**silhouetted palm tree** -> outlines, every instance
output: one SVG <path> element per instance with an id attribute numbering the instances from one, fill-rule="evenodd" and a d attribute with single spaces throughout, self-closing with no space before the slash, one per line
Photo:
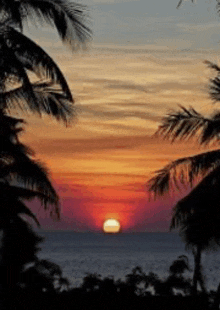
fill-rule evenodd
<path id="1" fill-rule="evenodd" d="M 171 229 L 180 227 L 180 234 L 186 243 L 187 247 L 192 249 L 194 255 L 195 267 L 193 279 L 193 289 L 195 293 L 197 290 L 197 283 L 199 283 L 203 291 L 206 292 L 201 269 L 201 257 L 202 251 L 209 249 L 214 249 L 220 245 L 220 231 L 219 227 L 220 223 L 219 200 L 220 180 L 220 167 L 218 167 L 199 183 L 191 192 L 191 193 L 178 202 L 174 209 L 173 216 L 171 223 Z"/>
<path id="2" fill-rule="evenodd" d="M 23 121 L 5 115 L 13 108 L 28 109 L 39 114 L 45 113 L 65 122 L 73 115 L 72 101 L 73 102 L 71 93 L 63 74 L 55 63 L 46 52 L 19 31 L 23 31 L 23 22 L 29 18 L 33 21 L 33 13 L 40 22 L 44 21 L 56 27 L 63 41 L 71 43 L 76 39 L 82 42 L 88 37 L 90 31 L 84 23 L 85 22 L 84 7 L 65 0 L 21 1 L 8 0 L 6 1 L 0 1 L 0 91 L 0 126 L 1 131 L 0 135 L 1 143 L 0 157 L 1 167 L 0 167 L 2 179 L 21 183 L 27 188 L 36 190 L 48 196 L 55 205 L 55 213 L 59 216 L 58 198 L 56 193 L 48 179 L 47 172 L 40 163 L 33 160 L 27 147 L 18 142 L 17 133 L 23 129 L 15 127 Z M 32 72 L 37 76 L 38 81 L 31 82 L 29 72 Z"/>
<path id="3" fill-rule="evenodd" d="M 48 178 L 47 170 L 38 162 L 33 159 L 32 152 L 18 140 L 18 133 L 23 130 L 21 126 L 23 120 L 10 117 L 6 114 L 13 108 L 25 110 L 29 109 L 39 114 L 46 113 L 66 123 L 73 114 L 72 106 L 73 100 L 69 87 L 62 73 L 56 64 L 42 48 L 22 34 L 24 21 L 36 21 L 40 23 L 44 22 L 48 23 L 56 28 L 62 40 L 73 47 L 76 40 L 83 43 L 90 35 L 90 30 L 85 24 L 85 7 L 67 0 L 0 0 L 0 207 L 0 230 L 3 230 L 3 245 L 16 237 L 15 232 L 16 230 L 18 244 L 22 241 L 18 231 L 25 227 L 18 215 L 24 213 L 34 218 L 37 223 L 37 219 L 25 205 L 23 200 L 31 199 L 35 197 L 39 198 L 46 210 L 51 206 L 51 214 L 59 218 L 60 213 L 58 202 L 58 197 Z M 13 264 L 8 264 L 6 270 L 12 273 L 10 289 L 6 286 L 13 293 L 17 276 Z M 6 252 L 2 252 L 1 267 L 8 261 Z M 7 285 L 7 276 L 1 279 Z M 14 250 L 14 259 L 19 257 Z M 33 81 L 30 73 L 34 73 L 35 77 Z M 12 247 L 8 254 L 13 251 Z"/>
<path id="4" fill-rule="evenodd" d="M 198 281 L 204 292 L 205 290 L 201 270 L 201 251 L 220 244 L 220 214 L 219 210 L 220 170 L 220 149 L 216 150 L 198 154 L 198 155 L 181 158 L 172 162 L 157 172 L 155 176 L 148 182 L 149 188 L 156 196 L 164 194 L 168 190 L 180 189 L 187 185 L 193 186 L 197 182 L 202 179 L 189 195 L 181 200 L 175 207 L 170 229 L 180 227 L 180 233 L 183 237 L 187 245 L 193 249 L 195 264 L 193 286 L 196 291 Z M 220 112 L 217 111 L 209 117 L 205 117 L 192 108 L 187 109 L 181 106 L 181 110 L 170 114 L 164 118 L 156 134 L 172 141 L 189 139 L 196 135 L 199 137 L 199 144 L 206 145 L 212 142 L 219 143 L 220 125 Z M 209 66 L 217 72 L 217 76 L 211 80 L 210 87 L 210 92 L 211 98 L 215 101 L 220 101 L 220 68 L 216 65 L 210 62 L 206 62 Z"/>
<path id="5" fill-rule="evenodd" d="M 0 230 L 3 234 L 2 241 L 0 267 L 1 274 L 0 281 L 1 286 L 0 295 L 0 306 L 8 309 L 13 308 L 12 303 L 13 296 L 14 296 L 19 275 L 24 264 L 27 263 L 29 258 L 34 259 L 33 252 L 27 238 L 31 234 L 28 234 L 29 229 L 24 221 L 18 215 L 26 215 L 33 218 L 35 222 L 39 225 L 37 218 L 24 203 L 24 200 L 28 200 L 38 198 L 46 210 L 50 209 L 50 214 L 58 219 L 60 217 L 59 202 L 56 192 L 52 186 L 48 176 L 47 170 L 38 162 L 33 160 L 32 151 L 22 144 L 21 144 L 18 138 L 18 134 L 22 131 L 22 127 L 23 121 L 19 119 L 13 118 L 6 115 L 1 110 L 0 117 L 0 208 Z M 4 300 L 4 294 L 11 297 Z"/>

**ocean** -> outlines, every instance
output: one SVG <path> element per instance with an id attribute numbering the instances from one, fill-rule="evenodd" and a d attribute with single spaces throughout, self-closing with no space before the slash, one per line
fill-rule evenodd
<path id="1" fill-rule="evenodd" d="M 58 264 L 63 270 L 63 275 L 69 279 L 73 288 L 81 285 L 83 277 L 88 273 L 98 273 L 103 277 L 112 276 L 116 279 L 123 279 L 135 266 L 140 266 L 145 273 L 154 272 L 162 278 L 167 277 L 170 264 L 181 255 L 186 255 L 188 256 L 191 269 L 193 269 L 193 257 L 190 251 L 185 251 L 185 246 L 178 235 L 174 233 L 125 233 L 112 235 L 97 233 L 79 233 L 67 231 L 65 232 L 55 231 L 57 232 L 41 232 L 40 234 L 45 237 L 45 241 L 41 245 L 42 250 L 38 253 L 40 258 L 48 259 L 53 262 Z M 206 282 L 209 289 L 216 289 L 220 281 L 220 259 L 219 252 L 204 253 L 202 259 L 203 270 Z M 192 271 L 186 274 L 186 276 L 192 276 Z"/>

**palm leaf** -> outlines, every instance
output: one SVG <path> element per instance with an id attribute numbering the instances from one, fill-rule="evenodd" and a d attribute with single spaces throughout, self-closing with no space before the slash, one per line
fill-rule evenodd
<path id="1" fill-rule="evenodd" d="M 181 106 L 181 110 L 176 112 L 170 113 L 162 119 L 162 123 L 159 127 L 155 135 L 164 137 L 165 139 L 169 139 L 173 142 L 176 140 L 180 140 L 189 139 L 198 134 L 200 144 L 207 144 L 213 142 L 219 141 L 220 127 L 220 113 L 216 112 L 208 118 L 203 116 L 192 108 L 187 109 Z"/>
<path id="2" fill-rule="evenodd" d="M 10 176 L 12 180 L 16 180 L 20 184 L 29 189 L 33 189 L 49 197 L 52 202 L 57 203 L 58 197 L 49 179 L 48 178 L 48 174 L 46 168 L 39 162 L 29 158 L 25 156 L 17 159 L 11 164 L 5 167 L 4 171 L 5 175 Z"/>
<path id="3" fill-rule="evenodd" d="M 203 177 L 210 171 L 215 169 L 220 166 L 220 150 L 215 150 L 196 155 L 182 158 L 172 162 L 161 169 L 155 172 L 155 176 L 148 181 L 148 185 L 149 191 L 154 192 L 155 196 L 163 194 L 171 188 L 175 187 L 179 189 L 183 185 L 192 185 L 197 177 Z"/>
<path id="4" fill-rule="evenodd" d="M 54 85 L 50 82 L 39 82 L 32 85 L 35 96 L 37 100 L 40 113 L 48 114 L 49 115 L 55 117 L 58 121 L 61 120 L 67 124 L 73 115 L 74 113 L 73 106 L 71 103 L 62 92 L 58 85 Z M 30 107 L 26 97 L 25 90 L 21 87 L 12 90 L 4 93 L 3 95 L 9 111 L 14 108 L 18 106 L 21 110 L 25 110 Z"/>
<path id="5" fill-rule="evenodd" d="M 0 137 L 4 138 L 4 137 L 9 139 L 11 142 L 18 143 L 18 135 L 22 130 L 23 132 L 23 127 L 20 127 L 26 122 L 22 119 L 20 119 L 6 115 L 6 112 L 1 110 L 0 113 Z"/>
<path id="6" fill-rule="evenodd" d="M 5 30 L 4 37 L 6 41 L 11 45 L 14 53 L 23 66 L 28 69 L 33 71 L 36 74 L 42 79 L 47 80 L 47 79 L 51 80 L 55 84 L 59 84 L 67 100 L 74 102 L 72 97 L 71 92 L 65 79 L 60 69 L 53 60 L 41 47 L 24 35 L 11 27 L 7 27 L 6 32 Z"/>
<path id="7" fill-rule="evenodd" d="M 39 199 L 45 210 L 48 210 L 49 208 L 48 204 L 51 206 L 50 213 L 51 216 L 55 216 L 58 220 L 60 217 L 60 213 L 58 199 L 56 195 L 56 198 L 52 197 L 53 196 L 48 196 L 41 192 L 24 188 L 20 186 L 12 185 L 8 183 L 4 182 L 0 182 L 0 201 L 1 199 L 3 205 L 5 202 L 10 200 L 10 197 L 13 197 L 13 201 L 14 199 L 18 199 L 31 200 L 35 198 Z"/>
<path id="8" fill-rule="evenodd" d="M 220 166 L 218 166 L 207 174 L 193 190 L 186 196 L 177 203 L 173 210 L 173 217 L 171 223 L 171 229 L 179 227 L 182 223 L 194 214 L 201 212 L 208 212 L 207 215 L 212 214 L 216 214 L 216 216 L 220 215 L 219 210 L 219 202 L 220 180 Z"/>
<path id="9" fill-rule="evenodd" d="M 185 0 L 180 0 L 176 8 L 179 9 L 182 4 L 182 2 Z M 194 1 L 195 0 L 191 0 L 192 4 Z"/>
<path id="10" fill-rule="evenodd" d="M 220 12 L 220 1 L 219 0 L 215 1 L 217 2 L 216 8 L 217 8 L 219 14 Z"/>
<path id="11" fill-rule="evenodd" d="M 17 200 L 16 205 L 14 205 L 12 210 L 10 211 L 12 211 L 11 215 L 16 214 L 14 215 L 19 214 L 26 215 L 30 217 L 34 220 L 38 227 L 40 227 L 40 224 L 37 218 L 29 208 L 27 208 L 25 204 L 20 201 L 18 201 Z"/>
<path id="12" fill-rule="evenodd" d="M 190 138 L 193 136 L 206 125 L 206 123 L 210 121 L 209 119 L 205 118 L 195 110 L 192 108 L 187 109 L 181 106 L 180 105 L 181 110 L 176 112 L 170 113 L 165 117 L 162 119 L 162 123 L 159 127 L 155 135 L 164 137 L 166 139 L 171 139 L 172 141 L 176 140 L 180 140 Z"/>
<path id="13" fill-rule="evenodd" d="M 2 217 L 11 218 L 17 217 L 20 214 L 26 215 L 32 218 L 36 223 L 39 228 L 40 226 L 40 224 L 38 220 L 35 215 L 31 212 L 29 208 L 27 208 L 25 204 L 17 199 L 16 199 L 11 198 L 7 199 L 7 205 L 1 204 L 1 220 L 2 218 Z"/>
<path id="14" fill-rule="evenodd" d="M 0 66 L 0 94 L 4 93 L 8 89 L 6 88 L 11 88 L 13 84 L 20 83 L 24 89 L 26 93 L 26 98 L 30 101 L 29 104 L 32 108 L 32 109 L 37 111 L 36 99 L 35 99 L 31 83 L 22 63 L 15 55 L 11 48 L 7 45 L 3 37 L 3 34 L 1 34 L 0 39 L 0 55 L 1 59 Z M 1 95 L 0 100 L 0 107 L 1 109 L 5 108 L 5 102 L 3 101 Z"/>
<path id="15" fill-rule="evenodd" d="M 192 249 L 199 246 L 202 250 L 206 250 L 210 249 L 212 250 L 216 250 L 220 244 L 220 233 L 219 229 L 220 221 L 220 217 L 219 210 L 209 210 L 209 206 L 204 207 L 202 204 L 200 209 L 190 213 L 186 216 L 180 220 L 177 227 L 180 227 L 180 235 L 185 243 L 187 248 Z"/>
<path id="16" fill-rule="evenodd" d="M 24 0 L 19 2 L 19 10 L 16 11 L 20 13 L 20 19 L 17 15 L 14 21 L 18 27 L 22 28 L 20 21 L 27 19 L 31 21 L 36 20 L 36 16 L 40 22 L 48 24 L 56 28 L 60 37 L 63 41 L 68 43 L 72 43 L 76 40 L 83 42 L 91 36 L 91 30 L 87 27 L 85 22 L 87 18 L 85 11 L 86 7 L 82 5 L 66 0 Z M 11 6 L 8 9 L 12 18 L 14 17 L 12 11 Z M 16 1 L 12 1 L 15 3 Z"/>
<path id="17" fill-rule="evenodd" d="M 2 23 L 5 24 L 9 22 L 9 21 L 16 25 L 21 29 L 23 28 L 22 17 L 22 11 L 20 5 L 20 1 L 8 0 L 1 0 L 0 3 L 2 18 Z"/>
<path id="18" fill-rule="evenodd" d="M 211 98 L 214 102 L 220 101 L 220 77 L 219 79 L 220 71 L 220 67 L 216 64 L 206 60 L 204 63 L 206 64 L 217 73 L 217 76 L 215 78 L 211 78 L 210 81 L 209 90 Z"/>

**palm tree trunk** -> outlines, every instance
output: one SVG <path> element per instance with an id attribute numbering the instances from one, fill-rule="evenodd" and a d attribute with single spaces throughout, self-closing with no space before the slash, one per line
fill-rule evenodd
<path id="1" fill-rule="evenodd" d="M 193 282 L 192 291 L 193 295 L 196 295 L 198 292 L 197 288 L 198 290 L 197 284 L 199 283 L 203 293 L 205 293 L 207 292 L 205 286 L 203 277 L 202 273 L 201 258 L 202 250 L 200 246 L 197 246 L 196 250 L 193 251 L 194 259 L 194 269 Z"/>
<path id="2" fill-rule="evenodd" d="M 197 294 L 197 284 L 199 281 L 200 272 L 201 256 L 201 250 L 199 246 L 197 246 L 197 248 L 193 250 L 194 260 L 194 270 L 193 279 L 192 294 L 195 295 Z"/>

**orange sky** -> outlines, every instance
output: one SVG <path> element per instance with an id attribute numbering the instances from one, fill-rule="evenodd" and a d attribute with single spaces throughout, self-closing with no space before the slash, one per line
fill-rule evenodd
<path id="1" fill-rule="evenodd" d="M 99 231 L 105 219 L 111 217 L 118 219 L 121 223 L 123 231 L 164 231 L 168 230 L 172 206 L 178 197 L 162 197 L 156 201 L 149 201 L 146 189 L 146 183 L 155 170 L 160 169 L 170 161 L 179 157 L 197 153 L 202 150 L 195 142 L 171 145 L 164 141 L 152 137 L 162 116 L 179 105 L 192 106 L 201 112 L 208 113 L 212 104 L 207 92 L 207 83 L 211 73 L 202 62 L 205 58 L 216 62 L 217 56 L 213 53 L 192 53 L 178 54 L 171 51 L 152 51 L 141 46 L 138 51 L 124 47 L 92 45 L 89 50 L 72 55 L 64 50 L 60 52 L 52 51 L 52 55 L 60 66 L 65 75 L 74 95 L 77 117 L 72 126 L 67 128 L 46 117 L 42 119 L 33 116 L 25 117 L 28 123 L 22 140 L 34 149 L 37 158 L 44 162 L 50 170 L 54 184 L 60 194 L 62 206 L 62 222 L 54 223 L 40 213 L 41 221 L 44 228 L 51 229 L 72 229 L 78 231 Z"/>

